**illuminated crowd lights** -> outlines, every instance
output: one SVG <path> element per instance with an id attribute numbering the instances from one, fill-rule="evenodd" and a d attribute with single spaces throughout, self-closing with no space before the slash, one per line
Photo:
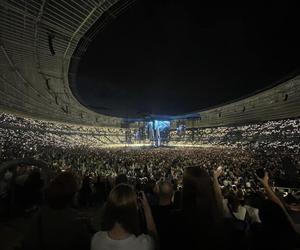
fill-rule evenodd
<path id="1" fill-rule="evenodd" d="M 298 151 L 300 150 L 300 119 L 289 119 L 285 120 L 270 121 L 245 125 L 237 126 L 218 127 L 194 129 L 192 130 L 187 129 L 184 134 L 178 134 L 177 131 L 171 131 L 170 136 L 170 145 L 179 146 L 189 145 L 192 146 L 212 146 L 210 145 L 219 146 L 239 147 L 268 148 L 287 148 Z"/>
<path id="2" fill-rule="evenodd" d="M 114 128 L 82 126 L 60 123 L 34 120 L 29 118 L 20 118 L 10 114 L 1 113 L 0 116 L 0 133 L 1 137 L 0 146 L 3 146 L 5 142 L 9 144 L 20 145 L 21 148 L 25 150 L 32 150 L 36 145 L 43 146 L 52 146 L 65 148 L 82 146 L 83 147 L 102 147 L 106 145 L 112 145 L 123 144 L 125 139 L 125 130 L 120 128 Z"/>
<path id="3" fill-rule="evenodd" d="M 0 116 L 0 147 L 4 148 L 4 143 L 12 145 L 19 145 L 21 149 L 29 151 L 34 150 L 37 146 L 51 146 L 65 148 L 83 147 L 94 148 L 108 147 L 131 146 L 138 147 L 149 146 L 150 142 L 144 142 L 134 141 L 130 144 L 126 143 L 125 134 L 131 129 L 84 126 L 36 120 L 28 118 L 22 118 L 9 114 L 2 113 Z M 240 126 L 216 127 L 210 128 L 202 128 L 191 130 L 187 129 L 184 134 L 177 134 L 177 131 L 171 131 L 169 145 L 181 147 L 208 147 L 212 146 L 219 147 L 248 147 L 287 148 L 298 151 L 300 148 L 300 119 L 289 119 L 285 120 L 271 121 L 256 124 L 252 124 Z M 130 132 L 134 135 L 134 130 Z"/>

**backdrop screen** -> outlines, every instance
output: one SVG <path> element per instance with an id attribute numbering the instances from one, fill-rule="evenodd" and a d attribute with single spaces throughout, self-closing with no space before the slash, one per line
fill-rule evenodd
<path id="1" fill-rule="evenodd" d="M 148 122 L 148 127 L 153 128 L 156 130 L 157 129 L 161 130 L 160 131 L 164 130 L 168 128 L 170 128 L 170 121 L 166 121 L 154 120 L 155 121 Z"/>

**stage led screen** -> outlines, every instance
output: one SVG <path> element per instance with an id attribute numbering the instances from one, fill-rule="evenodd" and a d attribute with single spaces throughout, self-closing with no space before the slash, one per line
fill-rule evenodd
<path id="1" fill-rule="evenodd" d="M 154 130 L 159 129 L 161 131 L 166 129 L 169 128 L 170 128 L 170 121 L 166 121 L 154 120 L 155 121 L 148 122 L 148 126 L 151 128 L 156 129 Z"/>

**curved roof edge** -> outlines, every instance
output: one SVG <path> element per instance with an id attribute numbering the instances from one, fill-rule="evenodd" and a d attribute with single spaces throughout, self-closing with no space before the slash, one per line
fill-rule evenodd
<path id="1" fill-rule="evenodd" d="M 201 118 L 196 120 L 186 121 L 186 125 L 189 127 L 205 127 L 222 126 L 266 121 L 271 120 L 294 118 L 300 117 L 300 75 L 295 77 L 270 89 L 265 90 L 254 95 L 234 102 L 217 107 L 197 112 Z M 173 126 L 180 121 L 180 120 L 173 121 Z"/>
<path id="2" fill-rule="evenodd" d="M 74 96 L 69 85 L 69 73 L 70 61 L 81 55 L 73 54 L 82 38 L 84 42 L 79 45 L 83 54 L 90 39 L 87 33 L 94 23 L 113 6 L 123 6 L 117 4 L 120 0 L 104 0 L 97 4 L 93 4 L 89 1 L 74 0 L 72 5 L 67 1 L 30 1 L 25 5 L 20 4 L 20 0 L 0 1 L 0 110 L 17 114 L 26 117 L 86 125 L 98 126 L 121 127 L 123 119 L 99 114 L 83 106 Z M 222 126 L 231 124 L 300 117 L 300 76 L 299 75 L 272 88 L 235 102 L 194 113 L 201 118 L 186 121 L 191 126 Z M 129 4 L 135 0 L 122 1 Z"/>

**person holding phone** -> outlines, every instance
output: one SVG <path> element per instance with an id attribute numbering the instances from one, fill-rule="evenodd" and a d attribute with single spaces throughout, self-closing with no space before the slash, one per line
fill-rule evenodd
<path id="1" fill-rule="evenodd" d="M 126 184 L 119 184 L 111 191 L 104 209 L 103 219 L 101 231 L 97 232 L 93 237 L 91 243 L 91 250 L 121 249 L 126 250 L 150 250 L 154 249 L 157 242 L 157 234 L 156 227 L 149 204 L 145 195 L 142 191 L 137 194 L 131 186 Z M 138 210 L 139 206 L 143 211 L 148 233 L 146 234 L 141 234 L 139 216 Z"/>
<path id="2" fill-rule="evenodd" d="M 261 172 L 257 177 L 261 183 L 268 199 L 264 200 L 260 206 L 259 211 L 259 216 L 262 223 L 262 227 L 260 231 L 254 237 L 254 249 L 280 249 L 284 250 L 293 249 L 298 249 L 300 246 L 300 236 L 296 229 L 295 225 L 293 221 L 287 211 L 284 204 L 280 199 L 274 192 L 271 187 L 269 183 L 269 175 L 265 170 L 263 178 Z"/>

